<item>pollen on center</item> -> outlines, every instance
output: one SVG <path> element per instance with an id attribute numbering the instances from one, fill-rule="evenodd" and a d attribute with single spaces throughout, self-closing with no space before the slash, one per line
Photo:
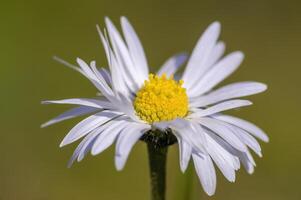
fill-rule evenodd
<path id="1" fill-rule="evenodd" d="M 183 83 L 183 80 L 178 81 L 174 80 L 173 76 L 168 78 L 164 73 L 161 77 L 153 74 L 149 74 L 149 80 L 145 80 L 143 87 L 137 92 L 136 97 L 134 101 L 134 107 L 137 115 L 143 120 L 149 123 L 172 120 L 176 118 L 181 118 L 186 116 L 188 111 L 188 99 L 185 88 L 182 87 Z"/>

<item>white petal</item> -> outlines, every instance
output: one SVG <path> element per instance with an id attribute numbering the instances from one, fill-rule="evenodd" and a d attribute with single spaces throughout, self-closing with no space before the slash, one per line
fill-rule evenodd
<path id="1" fill-rule="evenodd" d="M 187 91 L 189 97 L 194 97 L 198 96 L 207 92 L 217 85 L 219 83 L 226 78 L 231 74 L 238 68 L 244 57 L 242 52 L 233 52 L 225 57 L 216 64 L 211 70 L 207 72 L 201 80 L 189 90 Z"/>
<path id="2" fill-rule="evenodd" d="M 108 101 L 99 100 L 95 99 L 81 98 L 72 98 L 72 99 L 54 100 L 50 100 L 42 101 L 42 104 L 68 104 L 79 105 L 91 107 L 101 109 L 111 109 L 113 108 L 112 104 Z"/>
<path id="3" fill-rule="evenodd" d="M 146 57 L 141 43 L 134 29 L 127 19 L 126 17 L 121 17 L 121 22 L 122 28 L 129 50 L 130 54 L 135 65 L 137 70 L 141 71 L 141 74 L 144 74 L 144 78 L 146 79 L 148 75 L 148 67 Z"/>
<path id="4" fill-rule="evenodd" d="M 209 136 L 207 136 L 208 146 L 208 152 L 211 157 L 219 168 L 223 174 L 230 182 L 234 182 L 235 180 L 235 169 L 236 165 L 235 162 L 239 162 L 238 158 L 235 157 L 235 158 L 228 152 L 223 148 L 214 140 Z"/>
<path id="5" fill-rule="evenodd" d="M 71 166 L 73 162 L 74 162 L 76 158 L 78 162 L 82 161 L 88 152 L 89 152 L 93 145 L 95 141 L 95 140 L 100 133 L 107 127 L 107 123 L 106 125 L 99 127 L 98 127 L 95 129 L 84 138 L 78 146 L 79 150 L 77 150 L 77 147 L 70 161 L 69 162 L 68 166 Z M 74 157 L 75 156 L 77 157 Z"/>
<path id="6" fill-rule="evenodd" d="M 180 162 L 180 167 L 182 172 L 184 173 L 186 170 L 188 166 L 190 159 L 192 151 L 192 148 L 190 144 L 185 141 L 180 138 L 182 137 L 177 137 L 177 138 L 179 145 Z"/>
<path id="7" fill-rule="evenodd" d="M 216 175 L 215 171 L 214 166 L 210 157 L 206 155 L 202 156 L 204 155 L 201 156 L 197 154 L 192 154 L 193 159 L 195 167 L 197 174 L 205 192 L 209 195 L 211 196 L 215 193 L 216 187 Z"/>
<path id="8" fill-rule="evenodd" d="M 187 54 L 183 53 L 179 54 L 178 54 L 170 58 L 165 62 L 157 73 L 159 76 L 163 75 L 164 72 L 167 76 L 168 77 L 175 74 L 181 65 L 183 65 L 186 60 L 187 60 L 188 56 Z"/>
<path id="9" fill-rule="evenodd" d="M 260 139 L 266 142 L 270 141 L 269 140 L 268 136 L 259 128 L 255 125 L 252 123 L 242 119 L 235 117 L 227 115 L 216 115 L 218 116 L 213 116 L 217 119 L 221 120 L 239 127 L 247 131 L 251 134 Z"/>
<path id="10" fill-rule="evenodd" d="M 243 153 L 241 152 L 240 151 L 241 155 L 239 155 L 242 163 L 248 173 L 251 174 L 254 172 L 254 168 L 256 165 L 254 160 L 250 152 Z"/>
<path id="11" fill-rule="evenodd" d="M 100 110 L 97 108 L 84 106 L 80 106 L 69 110 L 52 119 L 41 125 L 42 128 L 46 127 L 53 124 L 58 123 L 65 120 L 80 116 L 93 112 Z"/>
<path id="12" fill-rule="evenodd" d="M 79 139 L 87 134 L 94 129 L 98 127 L 112 119 L 120 115 L 116 113 L 108 111 L 103 111 L 90 116 L 83 120 L 70 130 L 63 140 L 60 145 L 60 147 L 67 145 Z"/>
<path id="13" fill-rule="evenodd" d="M 102 130 L 106 128 L 107 125 L 106 125 L 99 127 L 95 129 L 84 138 L 77 147 L 74 152 L 71 158 L 68 163 L 68 167 L 72 167 L 71 166 L 77 158 L 78 162 L 80 162 L 91 148 L 95 140 L 95 139 Z"/>
<path id="14" fill-rule="evenodd" d="M 211 130 L 222 138 L 235 148 L 243 152 L 247 151 L 247 148 L 241 140 L 229 129 L 225 123 L 219 120 L 213 119 L 214 118 L 202 117 L 204 118 L 200 118 L 198 122 L 204 126 Z"/>
<path id="15" fill-rule="evenodd" d="M 238 82 L 240 83 L 235 83 L 224 86 L 220 88 L 209 93 L 209 94 L 194 98 L 192 98 L 190 106 L 200 107 L 205 106 L 216 103 L 222 101 L 239 97 L 242 97 L 251 95 L 259 93 L 264 91 L 268 88 L 265 84 L 256 82 Z"/>
<path id="16" fill-rule="evenodd" d="M 145 79 L 145 77 L 136 69 L 132 59 L 128 50 L 122 38 L 114 25 L 108 18 L 105 19 L 106 24 L 109 34 L 110 40 L 112 44 L 113 49 L 116 56 L 116 57 L 120 59 L 120 61 L 124 63 L 125 69 L 127 73 L 130 77 L 132 81 L 134 81 L 138 86 L 138 88 L 142 85 Z"/>
<path id="17" fill-rule="evenodd" d="M 126 125 L 126 122 L 124 121 L 117 121 L 104 130 L 101 135 L 99 135 L 97 139 L 95 141 L 92 148 L 92 155 L 96 155 L 100 153 L 106 149 L 113 144 L 113 143 L 121 131 Z"/>
<path id="18" fill-rule="evenodd" d="M 87 138 L 87 139 L 80 152 L 79 153 L 78 157 L 77 159 L 79 163 L 84 157 L 92 148 L 98 136 L 111 125 L 110 121 L 109 123 L 106 124 L 93 130 L 90 134 L 85 137 L 84 140 Z"/>
<path id="19" fill-rule="evenodd" d="M 211 69 L 222 56 L 225 50 L 225 44 L 222 42 L 218 42 L 211 51 L 209 55 L 206 60 L 202 63 L 202 66 L 197 66 L 193 75 L 190 77 L 189 82 L 189 86 L 191 86 L 187 89 L 189 90 L 200 81 L 205 74 Z M 184 85 L 185 87 L 185 84 Z"/>
<path id="20" fill-rule="evenodd" d="M 111 61 L 111 68 L 114 75 L 115 75 L 112 84 L 116 96 L 118 96 L 119 93 L 126 94 L 126 96 L 129 92 L 127 86 L 124 82 L 121 74 L 119 70 L 117 70 L 115 65 L 118 65 L 114 62 L 116 62 L 113 58 Z M 96 77 L 104 84 L 106 83 L 105 79 L 104 78 L 97 68 L 95 62 L 91 62 L 91 67 Z"/>
<path id="21" fill-rule="evenodd" d="M 224 111 L 228 110 L 245 106 L 248 106 L 252 104 L 253 103 L 247 100 L 229 100 L 215 105 L 208 108 L 197 111 L 195 113 L 191 114 L 191 117 L 202 117 L 211 115 Z"/>
<path id="22" fill-rule="evenodd" d="M 259 144 L 254 137 L 249 134 L 249 133 L 244 130 L 233 125 L 229 124 L 229 128 L 231 128 L 232 129 L 234 134 L 239 137 L 241 141 L 249 147 L 260 157 L 262 157 L 261 150 L 261 148 Z"/>
<path id="23" fill-rule="evenodd" d="M 92 80 L 96 81 L 97 82 L 98 82 L 97 78 L 96 78 L 94 73 L 92 71 L 87 63 L 83 60 L 79 58 L 76 59 L 76 60 L 78 64 L 82 70 L 87 76 L 89 78 Z"/>
<path id="24" fill-rule="evenodd" d="M 242 152 L 234 148 L 226 142 L 219 137 L 214 134 L 215 133 L 209 132 L 207 133 L 220 145 L 227 151 L 232 154 L 232 155 L 237 156 L 244 166 L 247 172 L 251 174 L 254 170 L 255 162 L 253 158 L 249 152 L 248 149 L 246 152 Z M 236 169 L 239 169 L 239 165 L 238 165 L 234 168 Z M 240 164 L 238 163 L 240 162 L 236 163 L 236 164 Z"/>
<path id="25" fill-rule="evenodd" d="M 203 66 L 205 66 L 204 70 L 201 71 L 204 72 L 200 74 L 199 73 L 200 77 L 208 71 L 206 70 L 209 70 L 212 65 L 213 65 L 221 58 L 224 53 L 225 49 L 225 45 L 224 42 L 218 42 L 214 47 L 210 53 L 210 54 L 207 60 L 206 59 L 206 64 Z"/>
<path id="26" fill-rule="evenodd" d="M 54 55 L 53 59 L 58 62 L 76 71 L 82 74 L 83 76 L 84 74 L 84 73 L 81 69 L 74 65 L 66 61 L 59 57 L 55 56 Z"/>
<path id="27" fill-rule="evenodd" d="M 91 61 L 90 64 L 90 68 L 91 66 L 92 71 L 99 82 L 101 82 L 102 85 L 107 88 L 111 88 L 110 87 L 109 85 L 113 82 L 112 81 L 110 74 L 104 69 L 97 69 L 96 63 L 95 61 Z"/>
<path id="28" fill-rule="evenodd" d="M 245 169 L 249 174 L 252 174 L 254 171 L 254 169 L 256 165 L 255 161 L 253 157 L 249 151 L 245 152 L 241 152 L 236 150 L 237 149 L 234 149 L 235 153 L 233 154 L 237 153 L 236 154 L 239 158 Z"/>
<path id="29" fill-rule="evenodd" d="M 173 120 L 169 126 L 173 131 L 173 132 L 176 136 L 190 144 L 194 149 L 195 151 L 203 153 L 206 153 L 205 144 L 206 144 L 205 137 L 203 132 L 196 132 L 196 129 L 192 127 L 192 122 L 189 121 L 184 119 L 175 119 L 177 120 Z"/>
<path id="30" fill-rule="evenodd" d="M 111 73 L 112 81 L 112 85 L 115 92 L 116 93 L 123 92 L 125 95 L 129 96 L 130 93 L 136 91 L 138 88 L 138 86 L 134 80 L 128 75 L 126 71 L 126 67 L 124 63 L 121 59 L 120 53 L 116 52 L 115 54 L 111 48 L 108 39 L 104 36 L 99 27 L 99 26 L 96 27 L 105 50 Z M 113 44 L 116 51 L 118 48 L 114 42 Z M 127 91 L 127 89 L 131 90 L 132 91 Z"/>
<path id="31" fill-rule="evenodd" d="M 194 82 L 196 80 L 200 78 L 199 74 L 202 74 L 202 70 L 207 67 L 205 65 L 208 58 L 212 49 L 213 49 L 216 42 L 218 38 L 220 31 L 220 26 L 219 22 L 214 22 L 209 26 L 200 38 L 197 44 L 192 53 L 185 70 L 182 78 L 184 81 L 184 87 L 188 89 L 189 90 Z"/>
<path id="32" fill-rule="evenodd" d="M 109 44 L 109 41 L 105 37 L 100 29 L 100 27 L 96 25 L 98 33 L 105 50 L 106 55 L 109 66 L 110 67 L 113 91 L 114 89 L 115 93 L 122 89 L 122 86 L 126 85 L 123 82 L 123 77 L 121 73 L 123 72 L 121 64 L 117 61 L 115 56 Z"/>
<path id="33" fill-rule="evenodd" d="M 103 95 L 109 99 L 111 98 L 109 97 L 113 95 L 113 93 L 111 89 L 106 83 L 107 82 L 99 80 L 92 70 L 91 70 L 89 65 L 86 62 L 79 58 L 77 58 L 77 62 L 78 64 L 81 68 L 83 72 L 83 73 L 94 85 Z"/>
<path id="34" fill-rule="evenodd" d="M 110 73 L 107 69 L 103 68 L 101 68 L 100 67 L 99 72 L 103 77 L 108 85 L 112 85 L 112 79 Z"/>
<path id="35" fill-rule="evenodd" d="M 120 111 L 124 113 L 134 121 L 142 123 L 146 123 L 144 122 L 138 118 L 136 114 L 135 113 L 134 107 L 133 106 L 133 102 L 127 98 L 125 97 L 121 94 L 119 94 L 120 100 L 115 103 L 115 104 L 118 108 Z"/>
<path id="36" fill-rule="evenodd" d="M 68 164 L 68 168 L 70 168 L 73 164 L 74 162 L 77 158 L 84 145 L 86 142 L 84 139 L 83 141 L 80 141 L 82 142 L 78 145 L 73 154 L 69 160 Z"/>
<path id="37" fill-rule="evenodd" d="M 169 127 L 171 123 L 170 121 L 163 121 L 159 122 L 154 122 L 152 125 L 153 127 L 162 131 L 164 131 L 169 128 Z"/>
<path id="38" fill-rule="evenodd" d="M 202 143 L 205 148 L 207 148 L 208 145 L 207 142 L 206 132 L 205 131 L 200 124 L 193 120 L 190 120 L 191 126 L 194 132 L 199 135 L 201 140 L 202 140 Z"/>
<path id="39" fill-rule="evenodd" d="M 124 166 L 130 152 L 133 146 L 139 139 L 150 126 L 144 125 L 145 124 L 131 123 L 133 124 L 128 124 L 128 125 L 120 134 L 117 141 L 116 146 L 115 165 L 117 170 L 122 170 Z"/>

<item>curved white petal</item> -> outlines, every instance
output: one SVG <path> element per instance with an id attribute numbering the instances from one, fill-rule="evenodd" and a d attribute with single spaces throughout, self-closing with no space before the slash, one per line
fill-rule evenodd
<path id="1" fill-rule="evenodd" d="M 165 62 L 157 73 L 160 76 L 164 74 L 168 75 L 166 76 L 169 77 L 175 74 L 180 67 L 182 65 L 183 65 L 186 60 L 187 60 L 188 56 L 186 53 L 180 53 L 170 58 Z"/>
<path id="2" fill-rule="evenodd" d="M 232 124 L 241 128 L 245 130 L 254 136 L 260 139 L 265 142 L 268 142 L 269 140 L 268 135 L 267 137 L 266 133 L 254 124 L 245 120 L 235 117 L 227 115 L 217 115 L 213 117 L 215 118 L 222 121 Z"/>
<path id="3" fill-rule="evenodd" d="M 205 131 L 200 124 L 193 120 L 190 121 L 191 125 L 192 129 L 193 129 L 194 133 L 198 134 L 198 135 L 202 141 L 203 146 L 204 146 L 206 149 L 208 145 L 207 142 L 206 132 Z"/>
<path id="4" fill-rule="evenodd" d="M 211 196 L 215 193 L 216 187 L 216 175 L 214 166 L 210 157 L 208 156 L 210 155 L 201 155 L 193 153 L 192 155 L 196 171 L 199 178 L 201 184 L 205 192 L 210 196 Z"/>
<path id="5" fill-rule="evenodd" d="M 108 40 L 103 34 L 99 26 L 97 26 L 97 30 L 102 43 L 104 47 L 109 66 L 111 74 L 113 91 L 114 90 L 116 94 L 120 91 L 124 91 L 126 96 L 127 95 L 131 92 L 126 90 L 129 89 L 132 91 L 136 90 L 138 87 L 135 81 L 132 80 L 126 73 L 126 68 L 120 59 L 119 54 L 115 54 L 111 48 Z"/>
<path id="6" fill-rule="evenodd" d="M 216 63 L 222 56 L 225 50 L 225 44 L 222 42 L 218 42 L 211 51 L 209 55 L 206 60 L 202 63 L 202 66 L 198 66 L 195 70 L 194 75 L 189 79 L 189 83 L 190 87 L 189 86 L 188 90 L 190 89 L 199 82 L 202 78 Z M 184 85 L 185 87 L 185 84 Z"/>
<path id="7" fill-rule="evenodd" d="M 201 124 L 211 130 L 222 138 L 235 148 L 243 152 L 247 151 L 247 147 L 245 145 L 227 126 L 224 122 L 211 118 L 206 117 L 202 117 L 197 121 Z"/>
<path id="8" fill-rule="evenodd" d="M 120 99 L 115 103 L 118 109 L 129 117 L 134 121 L 137 122 L 144 123 L 146 122 L 141 121 L 136 114 L 134 108 L 133 104 L 131 100 L 125 97 L 121 94 L 119 94 Z"/>
<path id="9" fill-rule="evenodd" d="M 96 155 L 100 153 L 106 149 L 113 144 L 113 143 L 121 131 L 127 124 L 127 122 L 123 121 L 117 121 L 104 130 L 101 135 L 98 136 L 93 145 L 91 153 L 93 154 L 91 155 Z"/>
<path id="10" fill-rule="evenodd" d="M 145 79 L 147 78 L 148 74 L 148 66 L 145 54 L 143 48 L 143 47 L 134 29 L 126 17 L 121 17 L 121 24 L 122 28 L 129 50 L 130 54 L 134 64 L 135 64 L 137 70 L 141 71 L 141 74 L 143 74 Z"/>
<path id="11" fill-rule="evenodd" d="M 211 51 L 214 47 L 219 35 L 220 31 L 220 24 L 219 22 L 215 22 L 210 25 L 202 35 L 196 45 L 188 61 L 187 66 L 183 74 L 184 85 L 183 86 L 189 90 L 194 82 L 196 80 L 200 78 L 199 74 L 202 74 L 202 70 L 204 70 L 206 62 L 211 52 Z"/>
<path id="12" fill-rule="evenodd" d="M 241 141 L 249 147 L 260 157 L 262 157 L 261 150 L 261 148 L 259 144 L 256 139 L 247 132 L 244 130 L 233 125 L 230 124 L 228 125 L 231 130 L 233 130 L 233 133 L 238 137 L 239 137 Z"/>
<path id="13" fill-rule="evenodd" d="M 225 51 L 225 43 L 220 41 L 214 47 L 210 53 L 210 54 L 204 65 L 204 70 L 203 68 L 202 73 L 199 74 L 200 77 L 204 75 L 210 68 L 211 67 L 221 58 Z"/>
<path id="14" fill-rule="evenodd" d="M 78 158 L 80 151 L 82 151 L 84 149 L 84 145 L 85 145 L 88 139 L 88 135 L 84 140 L 83 139 L 79 145 L 78 145 L 70 159 L 69 158 L 68 164 L 68 168 L 70 168 L 73 164 L 75 160 L 76 162 L 77 157 Z"/>
<path id="15" fill-rule="evenodd" d="M 242 163 L 244 167 L 249 174 L 252 174 L 254 172 L 254 168 L 256 165 L 254 160 L 250 152 L 245 152 L 247 153 L 238 152 L 241 153 L 237 156 L 239 156 Z"/>
<path id="16" fill-rule="evenodd" d="M 110 40 L 115 54 L 118 59 L 119 57 L 120 62 L 124 63 L 124 66 L 128 76 L 130 76 L 131 80 L 135 82 L 138 86 L 138 88 L 142 85 L 146 77 L 143 76 L 140 71 L 136 69 L 135 65 L 131 57 L 130 53 L 121 36 L 116 28 L 109 18 L 105 18 L 105 21 L 109 35 Z"/>
<path id="17" fill-rule="evenodd" d="M 241 107 L 248 106 L 252 104 L 253 103 L 247 100 L 229 100 L 215 105 L 207 108 L 205 109 L 201 109 L 197 111 L 196 111 L 189 116 L 194 117 L 202 117 L 211 115 L 224 111 L 232 109 Z"/>
<path id="18" fill-rule="evenodd" d="M 201 80 L 190 89 L 187 90 L 188 96 L 191 97 L 195 97 L 200 95 L 206 93 L 231 74 L 238 68 L 242 61 L 244 56 L 242 52 L 237 51 L 230 54 L 225 57 L 221 60 L 209 71 L 203 76 Z"/>
<path id="19" fill-rule="evenodd" d="M 53 56 L 53 59 L 61 64 L 65 65 L 65 66 L 70 68 L 80 73 L 85 76 L 84 72 L 79 68 L 75 65 L 72 64 L 61 58 L 57 56 Z"/>
<path id="20" fill-rule="evenodd" d="M 42 104 L 68 104 L 79 105 L 91 107 L 101 109 L 111 109 L 113 108 L 112 104 L 108 101 L 99 100 L 95 99 L 81 98 L 70 98 L 72 99 L 54 100 L 50 100 L 42 101 Z"/>
<path id="21" fill-rule="evenodd" d="M 52 125 L 56 123 L 58 123 L 65 120 L 74 118 L 80 116 L 90 113 L 95 112 L 99 110 L 98 108 L 84 106 L 80 106 L 80 107 L 73 108 L 67 111 L 52 119 L 41 125 L 42 128 Z"/>
<path id="22" fill-rule="evenodd" d="M 95 141 L 100 134 L 102 134 L 102 132 L 112 123 L 108 123 L 104 125 L 95 129 L 88 135 L 84 138 L 84 141 L 87 137 L 87 139 L 80 152 L 79 153 L 77 160 L 79 163 L 82 159 L 83 161 L 84 156 L 90 151 L 93 146 L 95 142 Z"/>
<path id="23" fill-rule="evenodd" d="M 150 128 L 150 126 L 144 124 L 132 123 L 127 125 L 127 127 L 123 129 L 119 136 L 117 140 L 116 147 L 115 161 L 115 165 L 117 170 L 122 170 L 124 166 L 130 152 L 133 146 L 139 139 L 144 133 L 144 132 Z"/>
<path id="24" fill-rule="evenodd" d="M 190 121 L 183 119 L 176 119 L 171 122 L 169 126 L 173 131 L 174 134 L 181 139 L 185 141 L 191 145 L 195 151 L 203 153 L 206 153 L 206 149 L 205 147 L 206 143 L 204 133 L 202 132 L 197 132 L 197 129 L 195 129 Z"/>
<path id="25" fill-rule="evenodd" d="M 221 146 L 227 151 L 233 155 L 233 156 L 237 156 L 244 166 L 247 172 L 250 174 L 254 172 L 254 166 L 256 165 L 254 160 L 252 156 L 248 150 L 246 152 L 242 152 L 234 148 L 222 139 L 211 132 L 208 132 L 209 135 Z M 239 165 L 237 165 L 236 168 L 237 170 L 239 167 Z M 235 163 L 238 164 L 240 163 Z"/>
<path id="26" fill-rule="evenodd" d="M 192 148 L 190 144 L 185 141 L 180 137 L 177 136 L 177 138 L 179 145 L 180 164 L 181 171 L 184 173 L 186 170 L 188 166 L 190 159 L 192 151 Z"/>
<path id="27" fill-rule="evenodd" d="M 103 95 L 109 99 L 113 94 L 112 90 L 111 89 L 104 80 L 100 80 L 91 69 L 89 65 L 86 62 L 79 58 L 76 59 L 76 60 L 78 64 L 81 68 L 83 72 L 83 73 L 93 84 Z"/>
<path id="28" fill-rule="evenodd" d="M 63 140 L 60 145 L 60 147 L 67 145 L 79 139 L 87 134 L 91 131 L 112 119 L 113 118 L 120 116 L 120 115 L 121 114 L 110 111 L 102 111 L 104 112 L 99 112 L 95 114 L 88 117 L 80 122 L 70 130 Z"/>
<path id="29" fill-rule="evenodd" d="M 237 164 L 237 162 L 239 162 L 238 158 L 233 156 L 218 144 L 214 139 L 209 136 L 207 136 L 208 146 L 208 152 L 211 157 L 214 161 L 223 174 L 230 182 L 234 182 L 235 180 L 235 172 Z"/>
<path id="30" fill-rule="evenodd" d="M 90 149 L 91 149 L 96 137 L 107 127 L 109 123 L 106 124 L 102 126 L 96 128 L 85 137 L 80 143 L 75 150 L 71 158 L 68 163 L 68 167 L 71 167 L 75 160 L 76 160 L 76 158 L 79 163 L 85 156 Z"/>
<path id="31" fill-rule="evenodd" d="M 122 93 L 128 95 L 129 93 L 128 88 L 124 81 L 123 82 L 122 73 L 115 68 L 118 68 L 114 65 L 117 65 L 115 60 L 112 57 L 111 63 L 112 67 L 111 65 L 112 72 L 116 72 L 113 74 L 117 75 L 114 77 L 114 81 L 112 83 L 113 88 L 116 96 L 118 97 L 118 93 Z M 106 83 L 107 85 L 107 82 L 103 76 L 97 68 L 96 66 L 96 62 L 92 61 L 90 65 L 92 70 L 97 78 L 104 84 Z M 107 79 L 109 78 L 108 76 Z"/>
<path id="32" fill-rule="evenodd" d="M 99 70 L 98 68 L 99 72 L 102 76 L 108 85 L 112 85 L 112 79 L 110 73 L 107 69 L 103 68 L 99 68 Z"/>
<path id="33" fill-rule="evenodd" d="M 191 106 L 200 107 L 206 106 L 208 105 L 217 103 L 222 101 L 231 99 L 241 97 L 247 96 L 263 92 L 268 88 L 265 84 L 256 82 L 238 82 L 240 83 L 235 83 L 224 86 L 218 89 L 213 91 L 206 95 L 201 96 L 194 98 L 191 99 Z"/>

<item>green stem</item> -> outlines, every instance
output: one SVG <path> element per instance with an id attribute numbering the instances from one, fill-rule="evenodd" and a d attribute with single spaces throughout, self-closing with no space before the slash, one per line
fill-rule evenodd
<path id="1" fill-rule="evenodd" d="M 166 166 L 166 162 L 167 150 L 168 146 L 163 147 L 155 146 L 152 142 L 148 142 L 147 144 L 148 148 L 149 162 L 150 168 L 151 188 L 151 199 L 154 200 L 165 200 L 165 184 Z"/>

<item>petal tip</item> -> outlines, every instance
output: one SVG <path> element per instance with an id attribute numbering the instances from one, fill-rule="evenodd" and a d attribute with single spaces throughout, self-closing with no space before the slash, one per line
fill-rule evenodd
<path id="1" fill-rule="evenodd" d="M 120 18 L 121 23 L 129 23 L 129 20 L 126 18 L 128 17 L 122 16 Z"/>
<path id="2" fill-rule="evenodd" d="M 261 83 L 262 88 L 262 92 L 266 91 L 268 88 L 267 84 Z"/>
<path id="3" fill-rule="evenodd" d="M 48 104 L 50 104 L 49 101 L 50 100 L 45 100 L 41 101 L 42 106 L 43 105 Z"/>
<path id="4" fill-rule="evenodd" d="M 65 139 L 60 143 L 59 147 L 61 148 L 69 144 L 70 143 L 67 143 Z"/>
<path id="5" fill-rule="evenodd" d="M 213 196 L 215 193 L 215 189 L 211 191 L 210 189 L 210 191 L 206 190 L 205 191 L 208 196 Z"/>
<path id="6" fill-rule="evenodd" d="M 221 28 L 221 23 L 217 20 L 213 22 L 212 23 L 211 25 L 216 27 L 217 28 Z"/>
<path id="7" fill-rule="evenodd" d="M 106 16 L 105 18 L 105 22 L 107 26 L 108 27 L 113 26 L 113 23 L 110 18 Z"/>
<path id="8" fill-rule="evenodd" d="M 185 164 L 180 164 L 180 169 L 183 174 L 184 174 L 187 168 L 188 167 L 183 165 Z"/>
<path id="9" fill-rule="evenodd" d="M 93 145 L 91 152 L 91 155 L 94 156 L 95 156 L 100 153 L 97 149 L 97 147 L 96 149 Z"/>
<path id="10" fill-rule="evenodd" d="M 125 164 L 121 163 L 120 162 L 115 160 L 115 167 L 117 171 L 122 171 L 123 167 L 124 169 L 124 165 Z"/>
<path id="11" fill-rule="evenodd" d="M 42 124 L 41 123 L 40 128 L 44 128 L 48 126 L 49 124 L 49 122 L 46 122 Z"/>
<path id="12" fill-rule="evenodd" d="M 221 29 L 221 25 L 219 21 L 215 21 L 211 23 L 207 29 L 208 30 L 213 31 L 213 34 L 214 32 L 219 34 Z"/>

